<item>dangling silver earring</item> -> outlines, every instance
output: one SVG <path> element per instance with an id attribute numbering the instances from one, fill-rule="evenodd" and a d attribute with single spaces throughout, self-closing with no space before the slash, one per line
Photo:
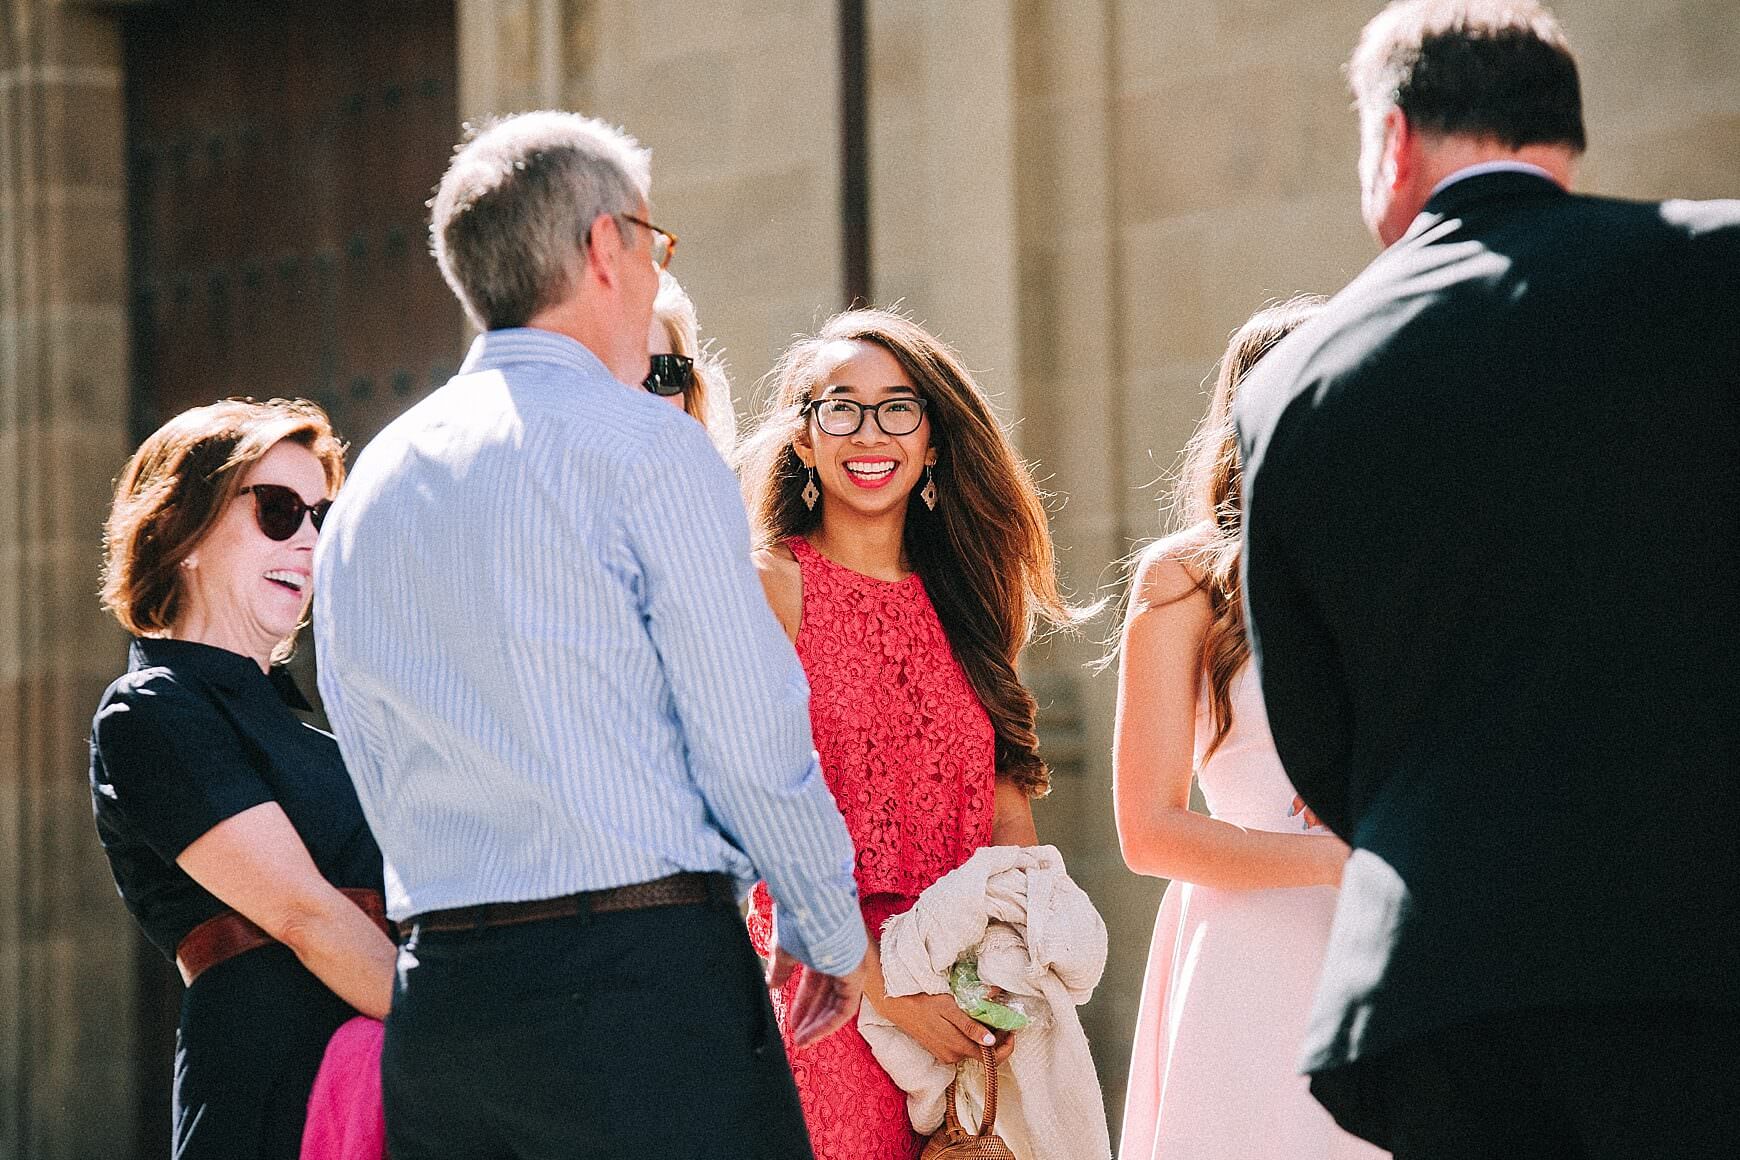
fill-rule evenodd
<path id="1" fill-rule="evenodd" d="M 920 492 L 920 497 L 929 509 L 935 511 L 938 501 L 938 492 L 934 480 L 934 466 L 926 465 L 926 482 Z"/>
<path id="2" fill-rule="evenodd" d="M 821 495 L 816 481 L 817 477 L 815 467 L 810 467 L 809 472 L 809 479 L 801 494 L 806 507 L 813 511 Z"/>

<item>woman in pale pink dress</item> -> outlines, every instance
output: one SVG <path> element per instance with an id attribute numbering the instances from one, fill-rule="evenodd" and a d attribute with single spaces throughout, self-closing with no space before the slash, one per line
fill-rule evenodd
<path id="1" fill-rule="evenodd" d="M 1338 1129 L 1312 1097 L 1296 1066 L 1348 848 L 1303 811 L 1275 753 L 1244 629 L 1239 573 L 1240 477 L 1230 406 L 1239 381 L 1265 352 L 1318 309 L 1319 300 L 1299 299 L 1258 313 L 1234 336 L 1222 365 L 1208 415 L 1191 445 L 1180 496 L 1186 527 L 1142 553 L 1122 638 L 1115 764 L 1116 822 L 1126 863 L 1137 873 L 1170 879 L 1158 917 L 1144 985 L 1124 1114 L 1120 1160 L 1325 1160 L 1386 1155 Z M 1189 809 L 1193 774 L 1209 808 L 1209 817 Z"/>

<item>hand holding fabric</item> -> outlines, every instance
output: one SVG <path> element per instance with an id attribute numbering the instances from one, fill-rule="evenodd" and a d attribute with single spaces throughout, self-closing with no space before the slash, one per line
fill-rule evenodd
<path id="1" fill-rule="evenodd" d="M 976 1021 L 961 1008 L 952 995 L 914 994 L 901 996 L 888 996 L 871 1002 L 876 1010 L 927 1050 L 941 1063 L 952 1064 L 979 1057 L 980 1045 L 994 1046 L 998 1063 L 1008 1058 L 1014 1047 L 1013 1033 L 998 1033 Z"/>

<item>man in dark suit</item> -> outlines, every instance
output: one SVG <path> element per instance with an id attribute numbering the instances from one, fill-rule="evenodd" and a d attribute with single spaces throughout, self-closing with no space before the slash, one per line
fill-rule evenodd
<path id="1" fill-rule="evenodd" d="M 1306 804 L 1353 847 L 1305 1051 L 1314 1092 L 1344 1126 L 1405 1158 L 1740 1156 L 1740 684 L 1740 202 L 1629 203 L 1567 192 L 1584 141 L 1576 66 L 1554 17 L 1530 0 L 1407 0 L 1368 24 L 1349 71 L 1362 122 L 1363 210 L 1386 252 L 1251 374 L 1236 410 L 1246 467 L 1246 599 L 1275 745 Z"/>

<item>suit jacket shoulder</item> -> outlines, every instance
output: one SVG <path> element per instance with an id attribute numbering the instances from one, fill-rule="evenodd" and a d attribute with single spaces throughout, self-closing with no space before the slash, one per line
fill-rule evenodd
<path id="1" fill-rule="evenodd" d="M 1642 363 L 1664 345 L 1703 349 L 1740 342 L 1740 200 L 1644 202 L 1566 193 L 1544 180 L 1516 174 L 1497 174 L 1456 183 L 1433 200 L 1404 237 L 1376 258 L 1313 319 L 1279 345 L 1248 375 L 1234 409 L 1248 476 L 1307 473 L 1325 457 L 1318 440 L 1334 429 L 1392 438 L 1430 401 L 1433 382 L 1513 379 L 1534 360 L 1597 351 Z M 1612 376 L 1610 363 L 1587 367 L 1590 382 Z M 1312 432 L 1313 449 L 1294 455 L 1305 431 Z"/>

